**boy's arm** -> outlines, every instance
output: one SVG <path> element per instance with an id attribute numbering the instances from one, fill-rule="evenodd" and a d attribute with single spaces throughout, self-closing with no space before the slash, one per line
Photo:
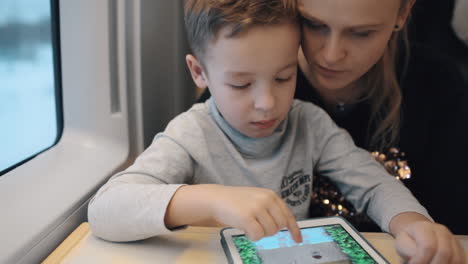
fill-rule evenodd
<path id="1" fill-rule="evenodd" d="M 315 113 L 314 127 L 316 131 L 314 134 L 314 153 L 318 153 L 315 161 L 317 173 L 329 177 L 338 187 L 344 195 L 355 207 L 359 211 L 364 211 L 385 231 L 389 231 L 389 226 L 391 219 L 395 216 L 404 212 L 414 212 L 422 215 L 429 219 L 431 219 L 427 212 L 414 197 L 407 188 L 393 177 L 389 175 L 381 165 L 372 157 L 368 151 L 356 147 L 350 135 L 344 130 L 340 128 L 323 112 Z"/>
<path id="2" fill-rule="evenodd" d="M 298 242 L 302 241 L 301 235 L 294 216 L 281 198 L 271 190 L 251 187 L 232 187 L 213 184 L 183 185 L 192 182 L 193 165 L 190 155 L 176 143 L 166 138 L 159 138 L 136 160 L 135 164 L 123 172 L 118 174 L 102 187 L 91 201 L 88 210 L 88 218 L 93 234 L 110 241 L 130 241 L 143 239 L 170 232 L 169 228 L 173 228 L 184 225 L 208 224 L 212 226 L 215 222 L 224 226 L 231 226 L 244 230 L 249 238 L 257 240 L 265 236 L 273 235 L 281 229 L 287 227 L 292 234 L 294 240 Z"/>
<path id="3" fill-rule="evenodd" d="M 175 193 L 168 205 L 164 219 L 165 225 L 169 228 L 174 228 L 185 225 L 206 226 L 224 226 L 223 224 L 218 222 L 211 217 L 212 213 L 211 204 L 208 202 L 213 200 L 215 185 L 203 184 L 201 185 L 188 185 L 180 187 Z"/>
<path id="4" fill-rule="evenodd" d="M 152 145 L 139 156 L 133 165 L 124 171 L 116 175 L 103 186 L 99 190 L 95 196 L 91 199 L 88 210 L 88 218 L 93 234 L 110 241 L 129 241 L 138 240 L 169 232 L 164 223 L 165 212 L 170 200 L 179 187 L 192 181 L 193 171 L 193 162 L 189 154 L 180 146 L 170 139 L 164 136 L 157 136 Z"/>
<path id="5" fill-rule="evenodd" d="M 420 214 L 412 212 L 405 212 L 407 213 L 402 213 L 392 218 L 391 222 L 390 223 L 390 233 L 395 237 L 399 234 L 409 225 L 415 222 L 421 221 L 422 222 L 428 222 L 432 223 L 432 221 L 424 216 Z"/>
<path id="6" fill-rule="evenodd" d="M 257 240 L 266 236 L 271 236 L 277 233 L 281 228 L 288 228 L 291 233 L 293 239 L 297 242 L 302 242 L 300 231 L 294 216 L 283 200 L 275 193 L 271 190 L 262 188 L 237 186 L 227 186 L 212 184 L 202 184 L 200 185 L 189 185 L 179 188 L 172 198 L 166 211 L 165 222 L 168 227 L 175 227 L 183 225 L 187 225 L 208 224 L 208 226 L 231 226 L 245 231 L 247 236 L 252 240 Z"/>
<path id="7" fill-rule="evenodd" d="M 368 215 L 376 221 L 384 231 L 390 231 L 396 238 L 396 248 L 399 255 L 408 263 L 465 263 L 465 254 L 460 244 L 449 230 L 444 226 L 433 222 L 425 209 L 419 203 L 405 186 L 387 173 L 383 167 L 375 161 L 367 151 L 357 148 L 348 133 L 336 126 L 326 115 L 321 122 L 315 122 L 322 125 L 320 131 L 315 133 L 319 156 L 318 155 L 317 168 L 318 172 L 329 177 L 336 183 L 347 199 L 351 201 L 358 210 L 366 211 Z"/>
<path id="8" fill-rule="evenodd" d="M 405 212 L 393 217 L 390 223 L 390 231 L 396 238 L 395 243 L 396 249 L 398 253 L 406 263 L 465 263 L 465 253 L 460 243 L 446 227 L 442 225 L 433 222 L 424 216 L 413 212 Z"/>

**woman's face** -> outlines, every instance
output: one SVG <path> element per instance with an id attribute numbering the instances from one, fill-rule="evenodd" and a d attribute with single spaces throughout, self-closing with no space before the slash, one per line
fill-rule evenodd
<path id="1" fill-rule="evenodd" d="M 300 11 L 303 18 L 303 35 L 302 48 L 305 58 L 305 67 L 301 65 L 314 86 L 319 89 L 337 90 L 352 85 L 364 75 L 383 55 L 396 24 L 402 27 L 404 19 L 399 13 L 401 0 L 300 0 Z"/>

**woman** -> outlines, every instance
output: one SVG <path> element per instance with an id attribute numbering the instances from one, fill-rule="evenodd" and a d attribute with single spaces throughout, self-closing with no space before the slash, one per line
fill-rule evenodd
<path id="1" fill-rule="evenodd" d="M 303 20 L 303 43 L 299 58 L 300 67 L 296 97 L 320 105 L 330 114 L 337 124 L 349 132 L 357 145 L 371 151 L 387 152 L 393 146 L 399 146 L 406 154 L 411 167 L 413 178 L 406 184 L 438 222 L 444 223 L 457 234 L 468 234 L 467 218 L 461 216 L 462 201 L 466 200 L 463 189 L 467 184 L 467 178 L 463 176 L 464 166 L 468 161 L 464 152 L 468 148 L 466 118 L 467 110 L 464 106 L 468 101 L 462 77 L 449 61 L 431 55 L 422 47 L 413 47 L 410 57 L 405 49 L 406 35 L 406 22 L 413 4 L 414 0 L 388 1 L 328 1 L 304 0 L 300 3 Z"/>

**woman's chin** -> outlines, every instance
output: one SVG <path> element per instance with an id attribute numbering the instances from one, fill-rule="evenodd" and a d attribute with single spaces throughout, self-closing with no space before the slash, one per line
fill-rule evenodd
<path id="1" fill-rule="evenodd" d="M 318 77 L 320 78 L 316 78 L 315 83 L 314 81 L 313 86 L 321 90 L 328 90 L 332 91 L 335 90 L 339 90 L 345 87 L 349 86 L 350 82 L 344 81 L 345 80 L 336 79 L 322 78 Z"/>

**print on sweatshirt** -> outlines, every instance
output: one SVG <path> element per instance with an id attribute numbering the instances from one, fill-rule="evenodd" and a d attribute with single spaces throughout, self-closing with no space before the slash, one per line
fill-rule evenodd
<path id="1" fill-rule="evenodd" d="M 288 176 L 284 176 L 282 180 L 281 189 L 281 197 L 288 205 L 293 206 L 298 206 L 307 201 L 310 195 L 311 187 L 311 176 L 307 174 L 306 176 L 301 168 L 300 170 L 295 171 Z"/>

